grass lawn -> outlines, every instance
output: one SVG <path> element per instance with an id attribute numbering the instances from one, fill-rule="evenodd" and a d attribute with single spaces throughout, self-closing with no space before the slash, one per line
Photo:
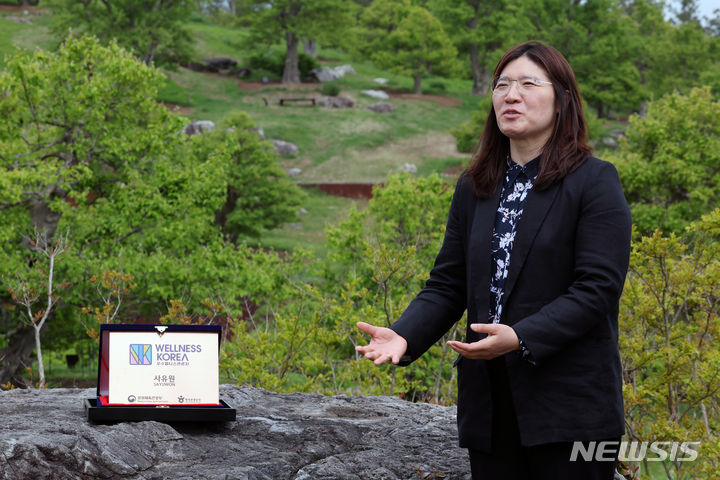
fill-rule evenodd
<path id="1" fill-rule="evenodd" d="M 36 48 L 51 50 L 58 44 L 50 32 L 51 16 L 42 9 L 32 7 L 8 6 L 0 5 L 0 27 L 0 68 L 4 65 L 6 56 L 12 54 L 19 49 L 32 51 Z"/>
<path id="2" fill-rule="evenodd" d="M 299 248 L 313 251 L 320 256 L 325 254 L 325 237 L 324 230 L 328 225 L 332 225 L 346 218 L 347 214 L 353 206 L 359 209 L 365 208 L 367 201 L 351 199 L 327 195 L 318 190 L 308 188 L 306 199 L 302 206 L 307 212 L 299 217 L 297 222 L 286 224 L 274 230 L 266 232 L 259 238 L 247 238 L 243 239 L 249 246 L 282 250 L 291 250 Z"/>

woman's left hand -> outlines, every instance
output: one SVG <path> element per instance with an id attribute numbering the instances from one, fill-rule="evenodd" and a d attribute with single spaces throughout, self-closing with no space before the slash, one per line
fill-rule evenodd
<path id="1" fill-rule="evenodd" d="M 478 359 L 489 360 L 513 351 L 520 349 L 519 339 L 516 333 L 510 326 L 503 324 L 492 324 L 476 323 L 470 325 L 471 330 L 480 333 L 488 333 L 487 337 L 476 342 L 468 343 L 456 341 L 448 341 L 448 345 L 454 350 L 464 357 L 471 359 Z"/>

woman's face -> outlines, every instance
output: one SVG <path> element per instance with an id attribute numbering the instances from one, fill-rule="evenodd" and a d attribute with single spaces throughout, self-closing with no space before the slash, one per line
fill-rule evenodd
<path id="1" fill-rule="evenodd" d="M 555 105 L 555 93 L 552 85 L 544 82 L 551 82 L 545 70 L 527 57 L 523 56 L 508 63 L 499 75 L 500 82 L 510 86 L 504 93 L 494 92 L 492 97 L 497 123 L 501 132 L 512 141 L 519 141 L 537 148 L 541 148 L 550 136 L 552 132 L 557 109 Z"/>

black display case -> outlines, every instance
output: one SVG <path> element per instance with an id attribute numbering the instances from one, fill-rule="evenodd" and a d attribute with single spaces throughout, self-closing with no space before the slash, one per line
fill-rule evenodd
<path id="1" fill-rule="evenodd" d="M 177 422 L 227 422 L 236 420 L 236 410 L 220 398 L 218 404 L 200 404 L 196 405 L 188 404 L 138 404 L 128 405 L 108 404 L 109 374 L 108 354 L 110 337 L 109 332 L 114 331 L 137 332 L 155 332 L 159 335 L 163 335 L 167 332 L 203 332 L 217 335 L 219 348 L 221 336 L 221 327 L 216 325 L 152 325 L 102 324 L 100 330 L 100 340 L 98 362 L 98 379 L 96 393 L 96 398 L 87 398 L 82 402 L 88 420 L 97 423 L 113 423 L 127 421 L 156 421 L 172 423 Z"/>

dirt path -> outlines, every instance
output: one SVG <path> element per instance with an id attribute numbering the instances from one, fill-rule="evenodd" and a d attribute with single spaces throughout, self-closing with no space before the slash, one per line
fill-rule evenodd
<path id="1" fill-rule="evenodd" d="M 36 14 L 38 15 L 42 13 L 41 8 L 36 6 L 11 5 L 4 4 L 0 4 L 0 12 L 7 13 L 18 14 L 22 14 L 26 11 L 31 14 Z"/>

